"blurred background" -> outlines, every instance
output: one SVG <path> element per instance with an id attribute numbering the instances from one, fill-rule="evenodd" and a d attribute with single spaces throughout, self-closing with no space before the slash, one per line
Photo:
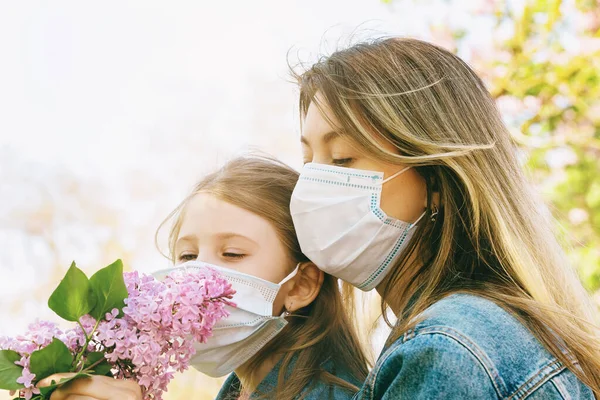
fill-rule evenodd
<path id="1" fill-rule="evenodd" d="M 364 38 L 386 35 L 411 36 L 429 40 L 455 51 L 483 76 L 518 144 L 523 165 L 547 201 L 564 244 L 587 289 L 600 305 L 600 2 L 596 0 L 418 0 L 314 0 L 194 1 L 14 2 L 0 1 L 0 335 L 18 335 L 36 318 L 58 321 L 46 306 L 46 301 L 73 259 L 88 274 L 121 257 L 128 268 L 147 272 L 169 265 L 154 246 L 154 230 L 203 174 L 217 167 L 227 159 L 250 148 L 264 150 L 299 168 L 301 164 L 296 89 L 288 75 L 288 64 L 305 63 Z M 222 381 L 210 379 L 193 370 L 175 378 L 165 399 L 213 399 Z M 362 320 L 365 328 L 377 323 L 378 300 L 373 296 L 362 299 L 366 306 Z M 386 330 L 378 328 L 367 340 L 378 351 Z"/>

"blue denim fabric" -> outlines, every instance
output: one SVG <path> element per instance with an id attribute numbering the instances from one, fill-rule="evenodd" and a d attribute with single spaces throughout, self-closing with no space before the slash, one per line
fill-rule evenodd
<path id="1" fill-rule="evenodd" d="M 310 400 L 348 400 L 353 397 L 353 393 L 341 387 L 322 381 L 318 381 L 306 388 L 302 394 L 304 395 L 303 399 Z M 232 400 L 239 398 L 240 381 L 236 374 L 232 373 L 224 383 L 215 400 Z M 260 394 L 268 394 L 277 384 L 278 376 L 282 362 L 280 361 L 268 374 L 259 385 L 257 389 L 250 397 L 250 399 L 256 399 L 260 397 Z M 364 382 L 359 381 L 348 372 L 343 366 L 335 365 L 330 361 L 325 361 L 321 366 L 322 369 L 358 387 Z M 291 370 L 286 374 L 293 374 L 293 360 Z M 276 399 L 275 393 L 267 398 Z"/>
<path id="2" fill-rule="evenodd" d="M 541 344 L 516 318 L 493 302 L 477 296 L 466 294 L 453 294 L 435 303 L 424 312 L 425 319 L 383 351 L 360 391 L 355 395 L 354 400 L 377 399 L 392 400 L 401 399 L 520 399 L 539 400 L 568 399 L 595 399 L 592 391 L 582 383 L 551 354 Z"/>

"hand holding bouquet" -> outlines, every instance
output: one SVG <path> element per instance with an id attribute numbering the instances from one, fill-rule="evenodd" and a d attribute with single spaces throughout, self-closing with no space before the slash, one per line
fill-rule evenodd
<path id="1" fill-rule="evenodd" d="M 206 341 L 217 321 L 227 316 L 226 305 L 233 305 L 230 300 L 234 293 L 229 283 L 215 271 L 210 269 L 194 271 L 176 270 L 160 282 L 151 276 L 133 272 L 124 274 L 122 262 L 118 260 L 89 278 L 73 263 L 48 302 L 49 307 L 65 320 L 77 323 L 73 328 L 63 331 L 51 322 L 37 322 L 30 325 L 27 333 L 15 338 L 0 338 L 0 388 L 20 393 L 18 399 L 46 400 L 57 387 L 71 380 L 96 375 L 105 375 L 121 379 L 134 379 L 142 388 L 144 399 L 160 399 L 175 371 L 187 370 L 190 358 L 195 352 L 193 343 Z M 75 376 L 38 389 L 36 383 L 52 374 L 75 371 Z"/>

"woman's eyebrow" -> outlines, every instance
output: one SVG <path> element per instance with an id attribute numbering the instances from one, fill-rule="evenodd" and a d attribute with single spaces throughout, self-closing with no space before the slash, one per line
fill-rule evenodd
<path id="1" fill-rule="evenodd" d="M 333 140 L 334 139 L 342 135 L 341 132 L 337 131 L 330 131 L 323 135 L 323 136 L 321 141 L 325 144 L 327 144 Z M 305 136 L 301 136 L 300 142 L 310 147 L 310 145 L 309 141 Z"/>

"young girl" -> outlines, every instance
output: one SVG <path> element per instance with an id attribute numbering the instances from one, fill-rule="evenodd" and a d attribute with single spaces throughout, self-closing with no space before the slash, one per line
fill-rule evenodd
<path id="1" fill-rule="evenodd" d="M 299 76 L 303 148 L 305 164 L 290 205 L 302 251 L 323 270 L 364 290 L 376 289 L 398 318 L 385 348 L 357 398 L 363 399 L 484 399 L 591 399 L 600 395 L 600 343 L 592 303 L 565 258 L 523 176 L 510 137 L 485 86 L 467 64 L 453 54 L 432 44 L 412 39 L 391 38 L 360 44 L 331 54 Z"/>
<path id="2" fill-rule="evenodd" d="M 220 322 L 207 344 L 199 344 L 191 364 L 199 370 L 212 376 L 222 376 L 233 370 L 216 399 L 348 399 L 357 391 L 367 374 L 366 362 L 349 319 L 344 310 L 337 279 L 322 272 L 301 253 L 294 230 L 289 208 L 290 198 L 299 173 L 281 163 L 267 158 L 252 156 L 235 159 L 202 180 L 193 191 L 171 215 L 175 220 L 170 235 L 170 248 L 172 260 L 182 268 L 202 268 L 208 265 L 221 271 L 233 284 L 238 291 L 232 300 L 238 304 L 231 311 L 231 316 Z M 103 377 L 94 377 L 56 391 L 51 400 L 85 395 L 92 399 L 141 398 L 134 384 Z M 110 391 L 115 397 L 105 397 Z"/>

